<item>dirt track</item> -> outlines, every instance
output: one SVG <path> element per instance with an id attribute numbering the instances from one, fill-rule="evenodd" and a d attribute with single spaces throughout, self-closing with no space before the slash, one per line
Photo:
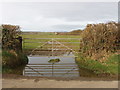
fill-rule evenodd
<path id="1" fill-rule="evenodd" d="M 45 77 L 47 78 L 41 77 L 27 77 L 20 75 L 8 74 L 4 74 L 2 80 L 2 87 L 5 88 L 118 88 L 118 83 L 117 79 L 111 78 L 112 79 L 105 77 L 107 78 L 92 78 L 88 77 L 72 78 L 58 78 L 52 77 L 54 78 L 50 77 L 51 78 Z"/>
<path id="2" fill-rule="evenodd" d="M 3 81 L 2 87 L 5 88 L 118 88 L 118 81 L 81 81 L 79 80 L 75 81 L 77 80 L 63 81 L 61 79 L 61 81 L 46 79 L 5 79 L 1 80 Z"/>

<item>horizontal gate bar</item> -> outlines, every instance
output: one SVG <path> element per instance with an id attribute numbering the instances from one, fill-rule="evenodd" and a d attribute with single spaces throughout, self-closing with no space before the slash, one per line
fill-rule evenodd
<path id="1" fill-rule="evenodd" d="M 23 42 L 26 43 L 47 43 L 45 42 L 39 42 L 35 41 L 37 42 Z M 60 42 L 63 43 L 81 43 L 79 42 Z M 57 44 L 59 43 L 55 43 L 53 44 Z"/>
<path id="2" fill-rule="evenodd" d="M 64 73 L 68 71 L 69 70 L 54 70 L 54 72 L 64 72 Z M 49 71 L 48 70 L 44 71 L 37 70 L 38 72 L 53 72 L 51 70 Z M 25 72 L 33 72 L 35 71 L 29 70 L 25 70 Z M 69 71 L 71 72 L 75 72 L 80 70 L 72 70 L 74 71 Z"/>
<path id="3" fill-rule="evenodd" d="M 42 55 L 44 56 L 40 55 L 29 55 L 31 56 L 27 55 L 30 57 L 34 57 L 32 56 L 39 57 L 79 57 L 77 56 L 54 56 L 56 55 L 52 56 L 46 56 Z"/>
<path id="4" fill-rule="evenodd" d="M 64 65 L 65 64 L 66 65 L 70 64 L 71 65 L 77 65 L 74 63 L 58 63 L 53 65 Z M 29 65 L 51 65 L 53 64 L 48 64 L 50 63 L 47 64 L 43 64 L 45 63 L 41 64 L 36 64 L 38 63 L 34 64 L 36 63 L 32 64 L 26 64 Z"/>
<path id="5" fill-rule="evenodd" d="M 74 39 L 81 40 L 81 38 L 22 38 L 25 39 L 49 39 L 47 40 L 52 39 Z"/>
<path id="6" fill-rule="evenodd" d="M 27 66 L 30 67 L 52 67 L 52 65 L 50 66 Z M 69 66 L 53 66 L 56 67 L 77 67 L 75 66 L 71 66 L 73 65 Z"/>
<path id="7" fill-rule="evenodd" d="M 55 68 L 54 66 L 54 69 L 72 69 L 74 67 L 59 67 Z M 44 68 L 40 67 L 42 68 L 38 67 L 33 67 L 35 68 L 31 67 L 34 69 L 52 69 L 52 67 L 47 68 L 49 67 L 42 67 Z M 25 67 L 25 69 L 30 69 L 26 67 Z"/>
<path id="8" fill-rule="evenodd" d="M 39 75 L 41 74 L 35 73 L 24 73 L 26 74 L 35 75 L 35 74 Z M 65 72 L 61 73 L 61 72 L 57 73 L 54 73 L 54 75 L 57 74 L 66 74 Z M 49 74 L 53 74 L 51 73 L 40 73 L 45 75 Z M 76 71 L 75 73 L 66 73 L 68 74 L 78 74 Z"/>
<path id="9" fill-rule="evenodd" d="M 35 50 L 36 52 L 41 52 L 41 51 L 52 51 L 51 47 L 50 49 L 37 49 L 37 50 Z M 70 51 L 70 49 L 54 49 L 54 51 Z M 72 49 L 78 51 L 79 49 Z M 30 51 L 29 49 L 25 49 Z M 32 51 L 32 50 L 31 51 Z"/>

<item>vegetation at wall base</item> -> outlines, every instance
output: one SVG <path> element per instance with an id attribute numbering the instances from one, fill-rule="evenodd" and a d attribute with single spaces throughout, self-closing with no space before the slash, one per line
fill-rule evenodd
<path id="1" fill-rule="evenodd" d="M 76 63 L 78 64 L 80 71 L 81 74 L 81 68 L 84 69 L 88 70 L 91 74 L 99 76 L 101 75 L 106 76 L 113 76 L 113 75 L 117 76 L 118 72 L 120 72 L 120 71 L 117 70 L 120 70 L 118 66 L 120 63 L 119 64 L 120 56 L 119 54 L 114 54 L 110 56 L 109 57 L 105 62 L 100 62 L 96 60 L 93 60 L 89 58 L 87 58 L 81 55 L 78 55 L 80 56 L 76 58 Z"/>
<path id="2" fill-rule="evenodd" d="M 12 67 L 12 69 L 7 67 L 2 67 L 2 73 L 5 74 L 10 74 L 23 75 L 23 72 L 25 65 L 23 66 L 21 66 L 13 69 Z"/>
<path id="3" fill-rule="evenodd" d="M 22 71 L 20 70 L 23 70 L 25 65 L 28 63 L 28 59 L 27 56 L 20 52 L 16 52 L 13 50 L 9 50 L 11 51 L 2 51 L 2 69 L 3 73 L 17 73 L 15 74 L 19 73 L 20 74 L 21 73 L 22 75 Z"/>

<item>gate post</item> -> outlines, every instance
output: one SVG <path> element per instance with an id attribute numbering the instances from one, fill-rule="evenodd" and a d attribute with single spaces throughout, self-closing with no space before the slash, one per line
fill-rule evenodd
<path id="1" fill-rule="evenodd" d="M 18 43 L 17 44 L 15 48 L 15 49 L 19 51 L 19 50 L 22 51 L 22 37 L 20 35 L 18 38 L 14 38 L 16 39 L 20 42 Z"/>

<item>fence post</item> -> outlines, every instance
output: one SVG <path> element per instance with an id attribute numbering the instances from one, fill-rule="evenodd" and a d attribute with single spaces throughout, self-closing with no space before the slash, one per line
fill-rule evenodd
<path id="1" fill-rule="evenodd" d="M 20 42 L 18 43 L 16 48 L 18 48 L 18 50 L 22 51 L 22 37 L 20 36 L 17 38 L 16 39 Z"/>

